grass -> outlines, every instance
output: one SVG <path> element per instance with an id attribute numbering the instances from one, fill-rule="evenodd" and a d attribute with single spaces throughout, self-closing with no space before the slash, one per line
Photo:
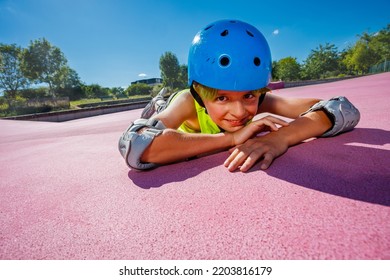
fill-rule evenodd
<path id="1" fill-rule="evenodd" d="M 103 100 L 102 102 L 101 98 L 83 99 L 82 100 L 70 101 L 70 109 L 77 109 L 79 105 L 95 103 L 107 102 L 108 101 L 127 100 L 134 100 L 142 98 L 147 98 L 151 96 L 149 95 L 136 95 L 128 98 L 121 98 L 109 100 Z"/>
<path id="2" fill-rule="evenodd" d="M 100 103 L 104 102 L 106 104 L 111 101 L 126 100 L 132 101 L 132 100 L 136 101 L 138 99 L 145 98 L 149 98 L 152 96 L 148 95 L 135 95 L 137 96 L 132 96 L 128 98 L 123 98 L 103 100 L 101 98 L 81 99 L 83 100 L 70 101 L 70 104 L 69 109 L 79 109 L 79 105 L 95 103 Z M 16 116 L 22 114 L 22 113 L 13 112 L 9 112 L 8 110 L 8 106 L 5 102 L 1 102 L 0 105 L 0 118 L 5 117 Z M 50 111 L 60 111 L 65 109 L 58 108 L 56 109 L 54 108 Z"/>
<path id="3" fill-rule="evenodd" d="M 84 99 L 80 100 L 70 101 L 70 109 L 74 109 L 78 108 L 79 105 L 87 104 L 92 103 L 97 103 L 102 102 L 100 98 L 94 98 L 92 99 Z"/>

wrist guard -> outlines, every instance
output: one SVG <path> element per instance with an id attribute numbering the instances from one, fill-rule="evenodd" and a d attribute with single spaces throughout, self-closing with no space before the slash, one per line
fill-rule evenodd
<path id="1" fill-rule="evenodd" d="M 310 112 L 313 112 L 319 110 L 323 110 L 331 120 L 333 124 L 332 128 L 324 133 L 321 137 L 327 137 L 334 136 L 340 133 L 352 130 L 358 123 L 360 119 L 360 112 L 347 98 L 342 96 L 331 98 L 331 99 L 327 101 L 320 101 L 315 104 L 307 111 L 301 114 L 302 116 Z"/>
<path id="2" fill-rule="evenodd" d="M 138 119 L 131 124 L 119 139 L 118 146 L 119 151 L 129 167 L 140 170 L 150 169 L 156 167 L 158 164 L 148 163 L 143 163 L 140 159 L 143 153 L 149 146 L 152 142 L 154 138 L 160 135 L 166 127 L 160 120 L 156 119 Z M 138 131 L 142 129 L 145 129 L 140 133 Z"/>

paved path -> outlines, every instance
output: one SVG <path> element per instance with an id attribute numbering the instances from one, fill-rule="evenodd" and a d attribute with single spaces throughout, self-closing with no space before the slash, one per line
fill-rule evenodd
<path id="1" fill-rule="evenodd" d="M 230 173 L 222 166 L 227 151 L 199 159 L 166 166 L 147 172 L 138 172 L 128 169 L 117 151 L 117 140 L 130 121 L 138 118 L 141 110 L 136 110 L 58 123 L 0 120 L 0 259 L 390 259 L 390 73 L 377 75 L 320 85 L 277 90 L 272 93 L 288 96 L 312 96 L 327 98 L 337 95 L 345 95 L 361 110 L 362 120 L 354 131 L 332 138 L 315 140 L 291 148 L 266 171 L 260 171 L 258 163 L 249 173 Z"/>

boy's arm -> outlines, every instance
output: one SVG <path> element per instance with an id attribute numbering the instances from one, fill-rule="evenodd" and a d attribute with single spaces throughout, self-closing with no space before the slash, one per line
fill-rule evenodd
<path id="1" fill-rule="evenodd" d="M 201 154 L 213 152 L 221 149 L 225 149 L 234 146 L 233 138 L 231 134 L 227 133 L 210 134 L 190 133 L 185 133 L 172 129 L 164 129 L 162 134 L 155 138 L 149 147 L 144 152 L 141 157 L 141 162 L 152 162 L 158 164 L 163 164 L 170 163 L 193 157 Z"/>
<path id="2" fill-rule="evenodd" d="M 265 169 L 269 167 L 273 160 L 287 151 L 288 147 L 295 145 L 311 137 L 332 136 L 345 131 L 351 130 L 358 122 L 360 118 L 360 113 L 346 98 L 342 97 L 334 98 L 328 101 L 319 101 L 316 99 L 308 99 L 286 98 L 271 95 L 267 95 L 267 99 L 262 109 L 274 114 L 282 115 L 294 119 L 289 126 L 283 128 L 275 132 L 272 132 L 264 136 L 250 139 L 242 145 L 236 147 L 224 164 L 231 172 L 238 168 L 242 171 L 248 171 L 259 159 L 263 158 L 261 169 Z"/>
<path id="3" fill-rule="evenodd" d="M 313 137 L 319 137 L 327 131 L 332 127 L 332 123 L 324 111 L 317 111 L 315 112 L 311 112 L 297 118 L 290 123 L 290 125 L 282 130 L 280 130 L 278 135 L 275 135 L 285 140 L 288 147 L 293 146 L 302 142 L 303 141 Z"/>
<path id="4" fill-rule="evenodd" d="M 141 162 L 150 162 L 158 164 L 161 164 L 173 162 L 196 156 L 200 154 L 207 153 L 220 149 L 225 149 L 232 146 L 232 140 L 231 135 L 223 133 L 213 135 L 196 133 L 184 133 L 177 130 L 182 123 L 191 119 L 197 118 L 197 116 L 194 105 L 194 101 L 191 95 L 185 93 L 180 96 L 165 110 L 154 117 L 165 124 L 165 128 L 158 137 L 157 136 L 144 152 L 141 157 Z M 141 129 L 139 133 L 144 132 Z"/>
<path id="5" fill-rule="evenodd" d="M 272 95 L 268 95 L 265 100 L 263 110 L 272 113 L 294 119 L 298 119 L 303 116 L 313 113 L 317 114 L 317 121 L 325 120 L 327 119 L 331 122 L 331 126 L 321 134 L 311 133 L 310 127 L 307 128 L 308 132 L 300 131 L 309 135 L 309 138 L 318 136 L 325 137 L 334 136 L 342 132 L 351 130 L 356 126 L 360 119 L 360 112 L 346 97 L 340 96 L 334 97 L 328 100 L 292 98 L 288 98 Z M 317 128 L 321 130 L 321 125 Z"/>
<path id="6" fill-rule="evenodd" d="M 127 129 L 119 139 L 118 148 L 121 154 L 124 158 L 128 166 L 140 170 L 149 169 L 155 167 L 156 163 L 143 161 L 142 162 L 141 157 L 146 149 L 150 146 L 155 139 L 159 138 L 166 129 L 177 129 L 183 121 L 190 117 L 193 112 L 193 102 L 191 100 L 189 95 L 184 93 L 176 98 L 170 106 L 162 112 L 150 119 L 139 119 L 131 123 Z"/>
<path id="7" fill-rule="evenodd" d="M 306 111 L 312 106 L 316 103 L 320 101 L 320 99 L 310 98 L 297 98 L 285 97 L 270 93 L 267 93 L 265 98 L 259 109 L 263 112 L 266 112 L 286 117 L 291 119 L 295 119 L 299 117 L 302 113 Z"/>
<path id="8" fill-rule="evenodd" d="M 267 95 L 262 109 L 267 112 L 293 119 L 289 126 L 283 131 L 279 131 L 279 135 L 285 140 L 287 145 L 290 146 L 297 144 L 309 138 L 320 136 L 332 127 L 332 121 L 325 112 L 321 110 L 310 112 L 307 111 L 314 105 L 320 101 L 319 99 L 309 98 L 286 98 L 270 94 Z M 304 112 L 308 112 L 305 115 Z"/>

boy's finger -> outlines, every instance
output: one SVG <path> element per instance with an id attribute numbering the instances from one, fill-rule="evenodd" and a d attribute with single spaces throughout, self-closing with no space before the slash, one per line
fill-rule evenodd
<path id="1" fill-rule="evenodd" d="M 256 162 L 259 159 L 256 157 L 252 157 L 251 155 L 247 157 L 245 161 L 240 168 L 241 173 L 242 172 L 245 172 L 249 170 Z"/>
<path id="2" fill-rule="evenodd" d="M 239 151 L 237 148 L 237 150 L 233 152 L 233 154 L 229 156 L 229 158 L 225 161 L 224 166 L 227 167 L 230 172 L 232 172 L 234 171 L 242 165 L 245 161 L 247 157 L 243 151 Z"/>
<path id="3" fill-rule="evenodd" d="M 230 154 L 228 158 L 225 160 L 224 165 L 226 167 L 228 167 L 235 157 L 238 155 L 239 151 L 236 147 L 233 147 L 233 148 L 229 150 Z"/>
<path id="4" fill-rule="evenodd" d="M 270 122 L 275 123 L 280 125 L 285 126 L 289 125 L 289 122 L 286 121 L 272 116 L 267 116 L 267 117 L 254 121 L 254 123 L 259 122 L 261 123 L 269 121 L 267 122 Z"/>
<path id="5" fill-rule="evenodd" d="M 266 153 L 264 156 L 264 158 L 261 164 L 260 169 L 264 170 L 268 168 L 271 164 L 274 158 L 274 156 L 270 153 Z"/>

